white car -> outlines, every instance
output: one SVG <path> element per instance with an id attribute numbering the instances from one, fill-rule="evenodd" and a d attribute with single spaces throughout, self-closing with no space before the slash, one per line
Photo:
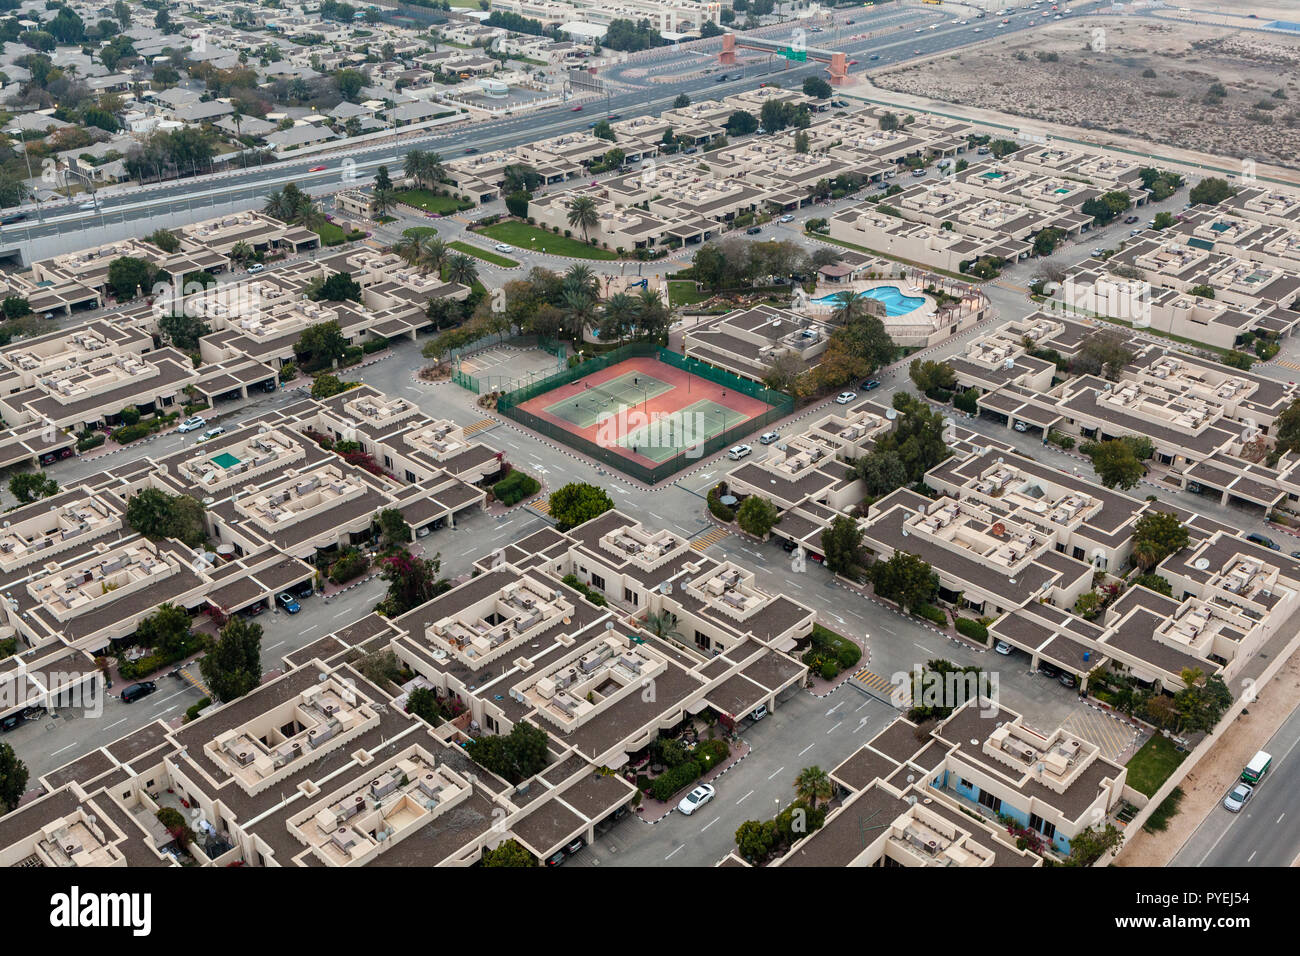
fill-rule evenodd
<path id="1" fill-rule="evenodd" d="M 514 247 L 503 243 L 499 243 L 494 246 L 495 250 L 499 252 L 510 252 L 514 251 Z"/>
<path id="2" fill-rule="evenodd" d="M 778 221 L 782 223 L 788 223 L 794 221 L 794 216 L 790 214 L 787 214 L 780 217 Z"/>
<path id="3" fill-rule="evenodd" d="M 177 431 L 185 433 L 206 427 L 207 422 L 202 416 L 192 416 L 181 423 L 178 427 Z"/>
<path id="4" fill-rule="evenodd" d="M 220 435 L 225 433 L 224 427 L 220 426 L 216 426 L 208 430 L 197 440 L 202 441 L 207 441 Z"/>
<path id="5" fill-rule="evenodd" d="M 768 445 L 777 441 L 780 437 L 779 433 L 772 431 L 761 434 L 759 439 L 761 444 Z"/>
<path id="6" fill-rule="evenodd" d="M 1023 433 L 1028 431 L 1028 425 L 1022 421 L 1015 421 L 1012 428 L 1017 432 Z"/>
<path id="7" fill-rule="evenodd" d="M 840 393 L 834 401 L 838 404 L 845 405 L 853 401 L 857 398 L 857 392 L 846 391 Z"/>
<path id="8" fill-rule="evenodd" d="M 696 810 L 713 799 L 716 794 L 715 787 L 705 784 L 692 789 L 680 802 L 678 808 L 683 815 L 690 815 Z"/>
<path id="9" fill-rule="evenodd" d="M 1237 783 L 1223 801 L 1223 806 L 1231 812 L 1237 812 L 1241 810 L 1253 795 L 1253 787 L 1244 783 Z"/>
<path id="10" fill-rule="evenodd" d="M 752 453 L 752 447 L 747 444 L 740 444 L 729 449 L 728 456 L 731 460 L 739 460 L 747 456 Z"/>
<path id="11" fill-rule="evenodd" d="M 262 271 L 266 267 L 261 263 L 254 263 L 249 266 L 247 271 L 250 273 L 257 273 Z"/>
<path id="12" fill-rule="evenodd" d="M 94 211 L 98 209 L 97 203 L 93 201 L 89 202 L 81 203 L 78 208 L 84 211 Z"/>
<path id="13" fill-rule="evenodd" d="M 1012 650 L 1011 646 L 1003 641 L 998 641 L 995 646 L 995 651 L 1000 655 L 1006 656 L 1011 654 Z"/>

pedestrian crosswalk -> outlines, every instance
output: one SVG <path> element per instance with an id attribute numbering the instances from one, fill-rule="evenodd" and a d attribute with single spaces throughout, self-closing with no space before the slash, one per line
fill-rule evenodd
<path id="1" fill-rule="evenodd" d="M 1276 359 L 1275 364 L 1294 370 L 1300 370 L 1300 364 L 1286 360 L 1280 359 Z"/>
<path id="2" fill-rule="evenodd" d="M 187 668 L 180 668 L 179 671 L 182 677 L 202 692 L 206 696 L 210 698 L 212 696 L 210 690 L 197 674 L 193 673 Z"/>
<path id="3" fill-rule="evenodd" d="M 498 424 L 497 420 L 490 418 L 484 418 L 464 428 L 464 436 L 468 438 Z"/>
<path id="4" fill-rule="evenodd" d="M 691 547 L 698 552 L 702 552 L 709 547 L 720 542 L 729 536 L 730 532 L 724 529 L 718 528 L 711 528 L 711 529 L 695 539 L 691 543 Z"/>
<path id="5" fill-rule="evenodd" d="M 894 685 L 889 679 L 873 672 L 868 668 L 862 668 L 853 675 L 853 680 L 878 696 L 888 697 L 892 700 L 901 700 L 904 706 L 910 706 L 910 687 Z"/>
<path id="6" fill-rule="evenodd" d="M 550 514 L 550 501 L 549 496 L 544 495 L 528 503 L 528 507 L 534 511 L 549 516 Z"/>

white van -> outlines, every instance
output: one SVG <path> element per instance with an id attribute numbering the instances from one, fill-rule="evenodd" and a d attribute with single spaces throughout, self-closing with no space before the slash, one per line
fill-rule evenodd
<path id="1" fill-rule="evenodd" d="M 1240 779 L 1245 782 L 1253 785 L 1261 781 L 1271 767 L 1271 755 L 1261 750 L 1255 754 L 1241 774 Z"/>
<path id="2" fill-rule="evenodd" d="M 740 444 L 729 449 L 728 456 L 731 460 L 739 460 L 747 456 L 752 453 L 752 447 L 746 444 Z"/>

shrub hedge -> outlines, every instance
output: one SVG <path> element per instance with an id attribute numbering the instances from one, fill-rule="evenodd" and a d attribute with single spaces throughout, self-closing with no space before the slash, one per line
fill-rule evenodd
<path id="1" fill-rule="evenodd" d="M 982 644 L 988 644 L 989 634 L 987 627 L 978 621 L 968 618 L 958 618 L 955 625 L 957 632 Z"/>
<path id="2" fill-rule="evenodd" d="M 932 622 L 939 626 L 944 627 L 948 626 L 948 618 L 945 612 L 941 609 L 933 605 L 925 604 L 915 609 L 914 613 Z"/>

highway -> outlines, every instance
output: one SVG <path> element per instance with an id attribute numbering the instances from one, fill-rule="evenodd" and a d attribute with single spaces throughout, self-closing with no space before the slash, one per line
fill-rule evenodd
<path id="1" fill-rule="evenodd" d="M 379 164 L 400 171 L 406 151 L 417 148 L 436 150 L 446 160 L 458 158 L 470 147 L 480 151 L 509 147 L 584 129 L 607 111 L 625 116 L 661 113 L 683 92 L 694 100 L 717 99 L 751 87 L 757 79 L 775 79 L 786 87 L 798 86 L 806 76 L 825 76 L 826 66 L 820 63 L 797 64 L 751 51 L 740 51 L 751 60 L 726 72 L 742 78 L 719 82 L 716 75 L 698 75 L 698 71 L 713 65 L 720 38 L 686 49 L 672 48 L 605 69 L 600 77 L 610 84 L 609 95 L 578 94 L 570 102 L 584 106 L 580 112 L 566 105 L 522 115 L 417 134 L 402 140 L 253 167 L 98 194 L 98 210 L 81 210 L 85 196 L 43 210 L 44 222 L 38 221 L 33 204 L 22 208 L 32 219 L 0 228 L 0 254 L 18 248 L 31 257 L 52 254 L 47 239 L 74 239 L 76 248 L 246 208 L 260 206 L 264 196 L 292 181 L 316 195 L 368 181 Z M 822 33 L 808 35 L 808 46 L 834 46 L 860 62 L 850 72 L 887 66 L 915 58 L 930 56 L 1004 34 L 1032 28 L 1044 18 L 1017 14 L 1003 27 L 999 18 L 971 19 L 966 26 L 954 25 L 951 12 L 910 9 L 867 15 L 850 26 L 826 27 Z M 625 78 L 629 72 L 671 76 L 683 70 L 697 73 L 661 83 Z M 785 25 L 753 32 L 771 40 L 788 29 Z M 1099 7 L 1101 3 L 1075 4 L 1072 16 Z M 868 31 L 889 31 L 883 36 L 867 37 Z M 851 17 L 841 12 L 839 22 Z"/>

